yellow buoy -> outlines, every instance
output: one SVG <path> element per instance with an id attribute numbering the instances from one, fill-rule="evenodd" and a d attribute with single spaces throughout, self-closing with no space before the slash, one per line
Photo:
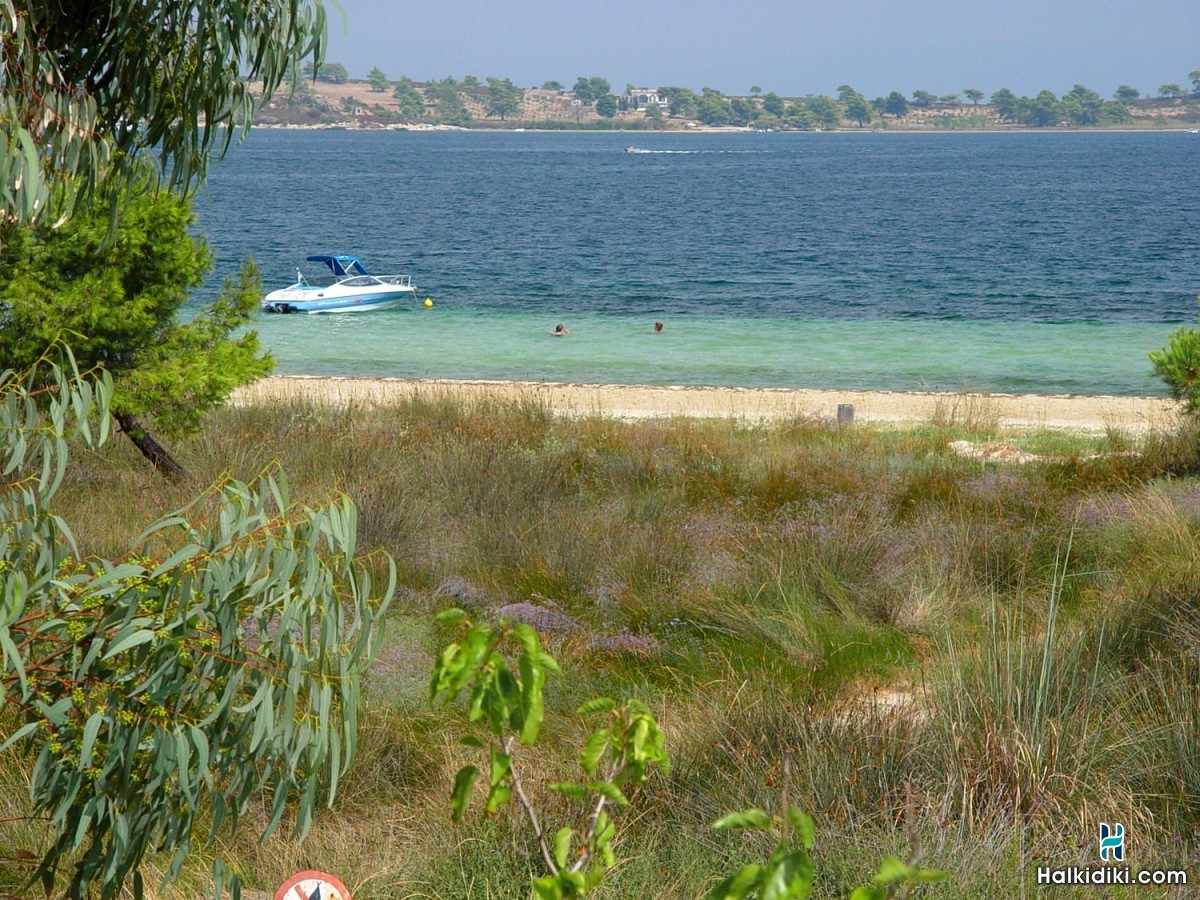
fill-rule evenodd
<path id="1" fill-rule="evenodd" d="M 428 296 L 424 301 L 424 306 L 427 308 L 433 308 L 433 302 Z"/>

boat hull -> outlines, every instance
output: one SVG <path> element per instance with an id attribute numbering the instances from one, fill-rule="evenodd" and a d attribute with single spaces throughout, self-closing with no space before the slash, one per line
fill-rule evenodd
<path id="1" fill-rule="evenodd" d="M 381 310 L 394 307 L 405 301 L 415 300 L 415 291 L 411 289 L 353 293 L 337 296 L 314 296 L 313 289 L 284 289 L 269 293 L 262 301 L 262 311 L 272 313 L 300 313 L 312 315 L 349 313 Z"/>

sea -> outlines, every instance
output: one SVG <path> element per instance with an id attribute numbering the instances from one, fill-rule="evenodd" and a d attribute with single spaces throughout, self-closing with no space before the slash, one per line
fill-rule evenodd
<path id="1" fill-rule="evenodd" d="M 197 199 L 198 225 L 216 257 L 215 271 L 194 302 L 208 301 L 248 257 L 259 266 L 267 290 L 288 285 L 307 254 L 356 254 L 372 272 L 411 274 L 419 292 L 416 303 L 392 310 L 336 316 L 262 315 L 254 325 L 283 374 L 759 387 L 1140 395 L 1163 394 L 1147 359 L 1180 325 L 1196 323 L 1200 290 L 1200 136 L 1181 131 L 1145 133 L 675 133 L 308 131 L 255 130 L 217 165 Z M 557 322 L 567 325 L 569 337 L 550 336 Z"/>

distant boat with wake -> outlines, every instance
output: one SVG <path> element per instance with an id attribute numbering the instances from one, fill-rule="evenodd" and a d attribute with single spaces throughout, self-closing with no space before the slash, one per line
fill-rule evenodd
<path id="1" fill-rule="evenodd" d="M 654 149 L 639 148 L 634 146 L 629 146 L 625 148 L 625 153 L 636 154 L 693 154 L 701 152 L 697 150 Z"/>

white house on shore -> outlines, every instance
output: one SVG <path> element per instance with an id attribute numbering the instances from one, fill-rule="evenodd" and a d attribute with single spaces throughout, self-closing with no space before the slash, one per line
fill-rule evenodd
<path id="1" fill-rule="evenodd" d="M 666 110 L 669 106 L 669 100 L 655 90 L 647 89 L 632 89 L 625 96 L 631 109 L 639 110 L 654 105 Z"/>

